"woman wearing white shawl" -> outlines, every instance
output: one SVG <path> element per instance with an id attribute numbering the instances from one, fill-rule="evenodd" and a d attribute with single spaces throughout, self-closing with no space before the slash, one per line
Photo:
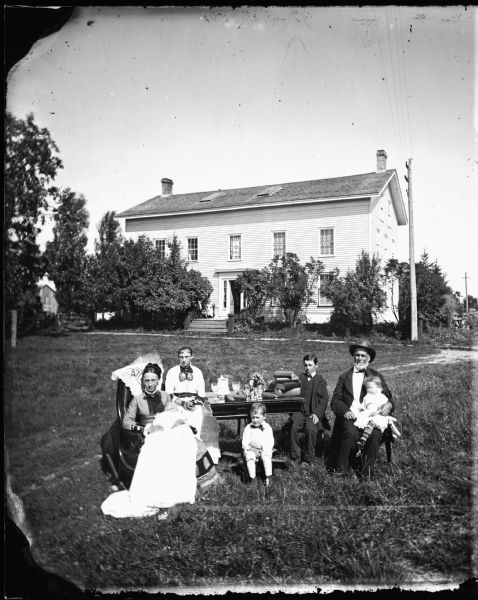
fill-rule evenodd
<path id="1" fill-rule="evenodd" d="M 140 452 L 130 489 L 113 493 L 101 505 L 102 513 L 118 518 L 152 516 L 162 509 L 166 509 L 180 503 L 194 503 L 196 491 L 196 451 L 197 447 L 195 437 L 185 419 L 184 410 L 172 401 L 166 407 L 165 411 L 156 415 L 152 424 L 145 428 L 146 438 Z"/>

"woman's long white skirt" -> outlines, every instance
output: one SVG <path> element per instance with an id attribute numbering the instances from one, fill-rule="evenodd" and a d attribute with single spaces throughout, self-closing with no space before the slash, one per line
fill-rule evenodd
<path id="1" fill-rule="evenodd" d="M 212 412 L 211 407 L 207 404 L 203 406 L 197 405 L 191 410 L 186 410 L 184 416 L 188 424 L 194 427 L 197 431 L 197 435 L 204 443 L 214 463 L 217 464 L 221 456 L 219 446 L 219 433 L 220 429 L 219 424 Z"/>
<path id="2" fill-rule="evenodd" d="M 119 518 L 148 516 L 157 513 L 160 508 L 168 508 L 179 503 L 194 503 L 196 490 L 196 442 L 190 427 L 186 425 L 181 425 L 169 430 L 153 432 L 147 436 L 141 450 L 131 484 L 130 489 L 113 493 L 101 505 L 102 513 Z"/>

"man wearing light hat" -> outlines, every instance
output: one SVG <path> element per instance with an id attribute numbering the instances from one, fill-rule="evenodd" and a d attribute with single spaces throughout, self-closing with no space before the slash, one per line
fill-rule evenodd
<path id="1" fill-rule="evenodd" d="M 349 351 L 353 358 L 354 366 L 340 375 L 331 400 L 331 408 L 336 416 L 331 441 L 331 460 L 328 467 L 334 468 L 339 475 L 348 472 L 350 455 L 360 436 L 360 431 L 354 424 L 358 412 L 358 408 L 362 402 L 365 392 L 363 385 L 364 378 L 372 375 L 380 377 L 382 385 L 382 393 L 390 400 L 380 408 L 379 414 L 388 415 L 394 410 L 394 404 L 391 393 L 382 375 L 369 366 L 376 356 L 376 352 L 367 340 L 349 345 Z M 380 444 L 382 440 L 382 432 L 378 429 L 374 429 L 367 441 L 364 448 L 361 469 L 361 474 L 368 477 L 372 476 Z"/>

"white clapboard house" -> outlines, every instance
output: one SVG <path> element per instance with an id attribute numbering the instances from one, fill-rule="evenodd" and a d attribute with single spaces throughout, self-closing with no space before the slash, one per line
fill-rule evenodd
<path id="1" fill-rule="evenodd" d="M 377 168 L 375 172 L 333 178 L 242 188 L 180 194 L 173 194 L 173 180 L 162 178 L 162 193 L 119 214 L 126 237 L 135 239 L 144 234 L 153 239 L 160 250 L 167 253 L 167 240 L 176 234 L 187 256 L 190 267 L 196 269 L 209 279 L 214 289 L 210 302 L 215 305 L 215 317 L 223 318 L 243 307 L 243 299 L 235 289 L 234 281 L 239 274 L 247 269 L 261 268 L 269 264 L 274 256 L 293 251 L 304 263 L 312 256 L 321 260 L 325 266 L 322 282 L 337 267 L 342 275 L 354 267 L 361 250 L 377 254 L 386 261 L 397 254 L 397 227 L 407 223 L 407 216 L 396 170 L 386 168 L 387 154 L 380 149 L 377 153 Z M 331 302 L 321 293 L 319 282 L 312 304 L 305 310 L 308 322 L 325 322 L 331 314 Z"/>

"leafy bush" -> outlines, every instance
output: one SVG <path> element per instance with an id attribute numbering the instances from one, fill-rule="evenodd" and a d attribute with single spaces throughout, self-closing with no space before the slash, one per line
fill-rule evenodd
<path id="1" fill-rule="evenodd" d="M 256 318 L 259 312 L 264 308 L 268 296 L 269 276 L 267 269 L 248 269 L 238 276 L 235 282 L 239 291 L 243 293 L 247 309 L 253 318 Z"/>
<path id="2" fill-rule="evenodd" d="M 469 329 L 460 329 L 452 327 L 429 327 L 423 334 L 421 342 L 437 345 L 450 345 L 471 347 L 473 340 L 473 332 Z"/>
<path id="3" fill-rule="evenodd" d="M 247 270 L 237 278 L 236 283 L 238 290 L 244 294 L 247 307 L 252 317 L 256 316 L 264 307 L 268 300 L 281 308 L 286 319 L 291 327 L 295 329 L 299 321 L 299 314 L 303 307 L 308 305 L 312 298 L 316 282 L 323 269 L 323 263 L 311 257 L 304 265 L 300 263 L 299 257 L 293 253 L 287 253 L 282 256 L 276 256 L 269 265 L 261 270 Z"/>
<path id="4" fill-rule="evenodd" d="M 293 253 L 287 253 L 283 256 L 275 257 L 268 267 L 269 277 L 269 292 L 270 298 L 278 303 L 291 327 L 295 329 L 298 323 L 299 314 L 303 307 L 308 305 L 312 298 L 316 283 L 324 268 L 323 263 L 311 257 L 309 261 L 302 265 L 297 255 Z"/>
<path id="5" fill-rule="evenodd" d="M 250 317 L 243 317 L 243 318 L 236 320 L 234 324 L 234 333 L 244 334 L 251 333 L 260 333 L 265 332 L 266 328 L 263 317 L 256 318 Z"/>
<path id="6" fill-rule="evenodd" d="M 20 321 L 18 322 L 17 331 L 18 336 L 23 336 L 38 333 L 42 333 L 56 327 L 57 323 L 57 319 L 55 315 L 43 312 L 36 316 L 28 316 Z M 9 314 L 6 324 L 8 326 L 7 331 L 9 331 L 11 327 L 11 319 Z"/>
<path id="7" fill-rule="evenodd" d="M 325 323 L 310 323 L 305 325 L 305 331 L 316 334 L 317 337 L 336 337 L 336 333 L 333 326 L 329 321 Z"/>
<path id="8" fill-rule="evenodd" d="M 371 331 L 376 320 L 386 306 L 386 295 L 384 291 L 384 278 L 381 272 L 380 259 L 375 255 L 371 257 L 363 250 L 356 262 L 355 271 L 349 271 L 344 277 L 340 277 L 337 269 L 332 280 L 323 285 L 325 295 L 332 300 L 333 308 L 330 323 L 334 331 L 348 335 Z"/>
<path id="9" fill-rule="evenodd" d="M 431 263 L 428 254 L 424 252 L 419 262 L 415 264 L 417 311 L 418 319 L 422 320 L 425 328 L 444 326 L 450 321 L 453 307 L 456 303 L 451 289 L 447 284 L 445 276 L 437 262 Z M 405 262 L 400 263 L 395 259 L 390 259 L 385 267 L 385 271 L 390 280 L 398 280 L 399 288 L 398 315 L 400 330 L 404 337 L 409 337 L 411 329 L 410 269 L 409 263 Z"/>
<path id="10" fill-rule="evenodd" d="M 181 246 L 175 236 L 168 242 L 169 254 L 165 257 L 149 238 L 141 235 L 138 240 L 114 240 L 113 252 L 109 254 L 105 251 L 91 258 L 88 264 L 92 305 L 97 312 L 103 312 L 107 308 L 117 311 L 124 310 L 131 315 L 132 325 L 158 329 L 181 327 L 188 312 L 194 310 L 199 310 L 202 305 L 206 304 L 212 291 L 211 283 L 197 271 L 189 268 L 187 262 L 181 255 Z M 108 274 L 103 271 L 106 267 Z"/>

